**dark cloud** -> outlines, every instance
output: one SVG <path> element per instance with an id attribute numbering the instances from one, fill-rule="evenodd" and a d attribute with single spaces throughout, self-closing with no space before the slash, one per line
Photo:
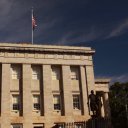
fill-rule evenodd
<path id="1" fill-rule="evenodd" d="M 101 72 L 106 72 L 110 69 L 112 72 L 108 74 L 113 77 L 112 73 L 117 73 L 119 77 L 119 75 L 126 74 L 126 65 L 128 65 L 128 61 L 123 58 L 128 50 L 128 21 L 128 17 L 127 13 L 128 11 L 127 4 L 128 6 L 128 1 L 114 0 L 97 0 L 99 1 L 91 0 L 0 0 L 0 42 L 31 42 L 31 7 L 34 6 L 34 13 L 36 20 L 38 26 L 37 27 L 34 32 L 34 43 L 48 44 L 52 44 L 86 46 L 90 46 L 96 49 L 96 57 L 99 59 L 96 59 L 96 67 L 95 71 L 97 76 Z M 115 70 L 112 65 L 116 65 L 116 61 L 118 66 L 121 66 L 125 68 Z M 123 61 L 125 61 L 125 66 L 123 66 Z M 111 64 L 107 63 L 111 60 Z M 103 62 L 102 64 L 99 69 L 99 66 Z M 119 46 L 119 48 L 116 47 Z"/>
<path id="2" fill-rule="evenodd" d="M 125 23 L 120 25 L 116 28 L 113 28 L 113 23 L 114 25 L 118 24 L 118 21 L 114 22 L 116 23 L 111 22 L 111 19 L 108 20 L 108 17 L 107 12 L 112 9 L 110 5 L 110 9 L 107 8 L 109 2 L 104 2 L 106 3 L 106 7 L 102 1 L 101 4 L 103 6 L 97 5 L 100 3 L 89 0 L 80 0 L 82 1 L 66 0 L 62 1 L 58 0 L 24 0 L 20 1 L 14 0 L 1 0 L 0 5 L 0 16 L 2 17 L 0 21 L 1 26 L 0 27 L 0 41 L 4 41 L 11 42 L 16 41 L 20 42 L 21 41 L 30 42 L 31 40 L 31 9 L 32 5 L 34 7 L 34 11 L 38 26 L 34 33 L 35 41 L 36 42 L 42 43 L 44 42 L 61 44 L 78 42 L 83 42 L 92 41 L 98 39 L 110 38 L 117 35 L 128 31 L 123 31 L 125 28 L 127 24 Z M 102 9 L 106 15 L 106 17 L 104 16 L 102 11 L 99 11 Z M 102 19 L 107 19 L 107 22 L 106 22 Z"/>

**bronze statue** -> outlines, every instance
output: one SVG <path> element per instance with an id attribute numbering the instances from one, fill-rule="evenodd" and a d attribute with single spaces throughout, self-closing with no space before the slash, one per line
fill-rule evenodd
<path id="1" fill-rule="evenodd" d="M 89 96 L 89 106 L 93 114 L 93 116 L 96 116 L 97 105 L 96 102 L 96 95 L 95 95 L 93 90 L 91 90 L 91 94 Z"/>

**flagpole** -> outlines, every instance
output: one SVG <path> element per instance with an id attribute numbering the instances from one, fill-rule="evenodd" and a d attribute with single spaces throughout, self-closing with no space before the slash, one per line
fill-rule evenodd
<path id="1" fill-rule="evenodd" d="M 32 18 L 31 16 L 32 24 L 31 28 L 32 32 L 31 35 L 32 33 L 31 38 L 31 42 L 33 45 L 33 7 L 32 7 L 31 11 L 32 15 L 31 13 Z"/>

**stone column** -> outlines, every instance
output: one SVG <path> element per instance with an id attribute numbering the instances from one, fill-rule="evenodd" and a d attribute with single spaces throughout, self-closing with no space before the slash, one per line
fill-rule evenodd
<path id="1" fill-rule="evenodd" d="M 104 117 L 105 115 L 104 110 L 103 97 L 101 97 L 102 106 L 101 109 L 101 117 Z"/>
<path id="2" fill-rule="evenodd" d="M 94 84 L 95 86 L 94 75 L 93 65 L 87 65 L 86 68 L 86 75 L 87 81 L 88 91 L 89 95 L 92 89 L 93 90 L 95 91 L 95 87 Z"/>
<path id="3" fill-rule="evenodd" d="M 32 128 L 32 105 L 33 105 L 32 101 L 31 86 L 31 78 L 32 80 L 31 76 L 32 78 L 31 71 L 31 65 L 29 64 L 23 64 L 22 74 L 23 78 L 23 83 L 22 81 L 23 85 L 22 84 L 23 88 L 23 114 L 24 120 L 23 127 L 26 128 Z"/>
<path id="4" fill-rule="evenodd" d="M 89 116 L 89 112 L 88 105 L 87 106 L 88 99 L 87 86 L 86 81 L 85 70 L 84 66 L 80 66 L 80 71 L 81 81 L 80 79 L 81 83 L 81 87 L 82 97 L 83 102 L 82 100 L 83 111 L 83 115 Z"/>
<path id="5" fill-rule="evenodd" d="M 10 100 L 11 102 L 10 97 L 11 99 L 10 94 L 10 79 L 11 75 L 10 70 L 10 64 L 2 64 L 2 78 L 1 97 L 2 98 L 1 101 L 1 128 L 10 128 L 10 122 L 11 124 L 10 119 L 10 109 L 11 111 L 10 104 Z"/>
<path id="6" fill-rule="evenodd" d="M 108 92 L 104 92 L 103 97 L 104 106 L 105 116 L 106 117 L 110 118 L 110 110 L 109 103 Z"/>
<path id="7" fill-rule="evenodd" d="M 88 95 L 91 93 L 91 90 L 94 90 L 95 93 L 95 88 L 94 75 L 93 65 L 87 65 L 85 66 L 86 70 L 86 79 L 87 83 Z M 92 111 L 89 110 L 89 114 L 92 115 Z"/>
<path id="8" fill-rule="evenodd" d="M 51 77 L 51 65 L 43 65 L 43 89 L 44 93 L 43 91 L 44 96 L 43 100 L 44 98 L 44 115 L 46 120 L 45 124 L 45 128 L 50 128 L 52 126 L 53 122 L 52 118 L 53 108 L 53 99 L 52 88 L 51 84 L 52 86 L 51 82 L 52 78 Z"/>
<path id="9" fill-rule="evenodd" d="M 73 102 L 71 89 L 71 85 L 70 70 L 70 66 L 62 66 L 62 75 L 63 79 L 62 77 L 63 81 L 63 90 L 64 104 L 64 115 L 67 116 L 71 116 L 73 113 Z"/>

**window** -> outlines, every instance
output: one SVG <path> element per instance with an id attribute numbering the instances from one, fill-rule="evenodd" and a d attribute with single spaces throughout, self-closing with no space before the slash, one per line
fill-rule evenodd
<path id="1" fill-rule="evenodd" d="M 52 80 L 59 80 L 60 78 L 60 68 L 56 67 L 53 66 L 52 69 Z"/>
<path id="2" fill-rule="evenodd" d="M 84 128 L 85 126 L 85 122 L 75 122 L 75 128 Z"/>
<path id="3" fill-rule="evenodd" d="M 40 110 L 40 95 L 33 95 L 33 109 L 36 110 Z"/>
<path id="4" fill-rule="evenodd" d="M 79 73 L 78 68 L 72 67 L 71 68 L 71 80 L 78 80 L 79 78 Z"/>
<path id="5" fill-rule="evenodd" d="M 40 68 L 36 66 L 32 66 L 32 79 L 35 80 L 39 80 L 40 78 Z"/>
<path id="6" fill-rule="evenodd" d="M 55 127 L 60 128 L 65 128 L 65 124 L 63 123 L 56 123 Z"/>
<path id="7" fill-rule="evenodd" d="M 12 95 L 12 110 L 14 110 L 18 111 L 20 109 L 19 100 L 19 95 L 15 94 L 17 95 Z"/>
<path id="8" fill-rule="evenodd" d="M 21 70 L 20 66 L 14 65 L 11 66 L 12 79 L 20 79 L 21 77 Z"/>
<path id="9" fill-rule="evenodd" d="M 76 109 L 80 109 L 80 96 L 78 95 L 73 95 L 73 108 Z"/>
<path id="10" fill-rule="evenodd" d="M 12 127 L 10 128 L 22 128 L 22 125 L 20 124 L 15 124 L 10 126 Z"/>
<path id="11" fill-rule="evenodd" d="M 82 125 L 78 124 L 75 124 L 75 128 L 82 128 Z"/>
<path id="12" fill-rule="evenodd" d="M 60 95 L 53 95 L 53 98 L 54 110 L 60 110 Z"/>

